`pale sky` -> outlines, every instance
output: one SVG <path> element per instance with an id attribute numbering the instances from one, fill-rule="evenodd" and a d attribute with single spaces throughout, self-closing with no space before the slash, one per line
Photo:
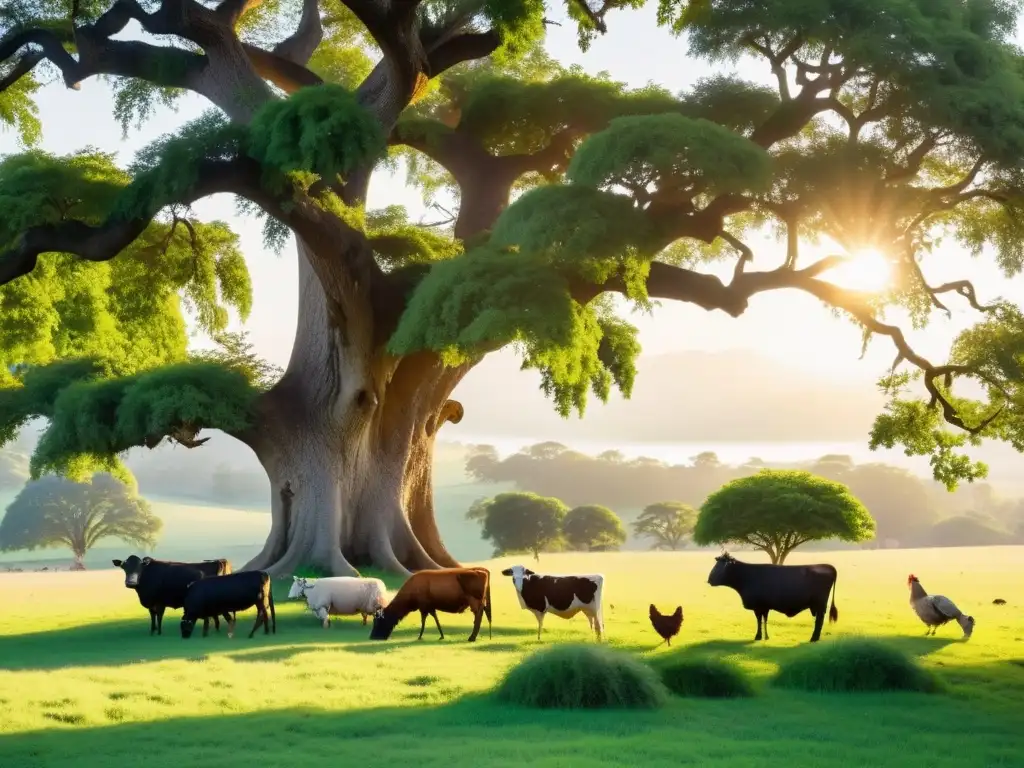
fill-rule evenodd
<path id="1" fill-rule="evenodd" d="M 753 348 L 790 364 L 824 374 L 863 380 L 868 387 L 891 362 L 895 353 L 887 339 L 876 339 L 864 361 L 859 361 L 861 333 L 847 321 L 834 319 L 817 301 L 794 291 L 758 296 L 740 320 L 687 305 L 665 304 L 652 317 L 635 315 L 645 354 L 691 349 Z M 610 33 L 597 39 L 586 54 L 577 49 L 575 29 L 570 25 L 549 28 L 548 51 L 564 64 L 577 63 L 589 72 L 608 71 L 615 78 L 637 87 L 651 81 L 677 92 L 713 71 L 709 65 L 686 57 L 686 44 L 654 26 L 655 5 L 639 11 L 614 12 L 609 19 Z M 127 163 L 136 149 L 208 108 L 206 101 L 192 95 L 183 100 L 177 113 L 164 110 L 122 142 L 120 128 L 113 119 L 111 91 L 98 79 L 90 79 L 78 92 L 65 89 L 60 82 L 45 87 L 39 95 L 40 115 L 44 124 L 44 149 L 61 153 L 92 145 L 104 151 L 118 151 L 121 161 Z M 279 257 L 263 249 L 259 224 L 236 217 L 231 199 L 222 196 L 196 206 L 201 215 L 229 220 L 240 234 L 249 262 L 255 293 L 254 312 L 247 325 L 259 353 L 283 366 L 287 362 L 295 323 L 297 288 L 294 250 L 288 245 Z M 975 263 L 952 247 L 935 255 L 923 268 L 933 285 L 956 276 L 973 278 L 983 303 L 998 294 L 1019 301 L 1024 299 L 1020 280 L 1005 281 L 988 258 Z M 937 362 L 944 358 L 952 336 L 978 319 L 956 296 L 946 302 L 955 312 L 951 321 L 937 314 L 928 329 L 919 333 L 905 328 L 919 351 Z M 418 192 L 406 187 L 402 178 L 378 172 L 371 187 L 370 207 L 404 203 L 417 220 L 423 209 Z M 482 364 L 471 376 L 521 377 L 524 387 L 536 388 L 538 379 L 534 373 L 520 373 L 510 353 L 502 352 Z M 753 268 L 770 269 L 782 258 L 777 245 L 752 242 L 758 257 Z M 764 69 L 742 64 L 732 70 L 747 78 L 764 81 Z M 0 134 L 0 153 L 18 150 L 12 133 Z M 732 265 L 722 265 L 720 274 L 726 274 Z"/>

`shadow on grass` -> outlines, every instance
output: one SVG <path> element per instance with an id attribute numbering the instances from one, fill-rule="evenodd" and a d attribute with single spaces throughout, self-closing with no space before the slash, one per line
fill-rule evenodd
<path id="1" fill-rule="evenodd" d="M 131 705 L 123 701 L 103 712 L 80 710 L 74 701 L 49 702 L 46 706 L 47 727 L 28 732 L 0 734 L 0 765 L 46 768 L 64 766 L 72 755 L 77 768 L 101 768 L 143 758 L 148 768 L 172 768 L 201 763 L 213 753 L 220 768 L 284 767 L 300 764 L 305 768 L 336 768 L 338 764 L 447 766 L 471 763 L 479 768 L 496 768 L 536 757 L 538 744 L 544 744 L 544 758 L 550 765 L 609 765 L 609 755 L 642 755 L 647 766 L 677 766 L 683 753 L 715 756 L 715 763 L 790 768 L 797 753 L 820 768 L 839 768 L 845 764 L 903 766 L 913 754 L 913 764 L 941 768 L 963 765 L 963 755 L 970 755 L 972 765 L 1010 765 L 1024 742 L 1019 730 L 1019 710 L 1009 707 L 999 714 L 975 711 L 970 703 L 923 697 L 911 708 L 903 697 L 833 695 L 824 707 L 820 696 L 780 694 L 768 699 L 672 704 L 660 711 L 552 711 L 506 706 L 485 695 L 473 695 L 439 704 L 421 695 L 416 705 L 333 711 L 305 707 L 249 712 L 214 712 L 202 715 L 130 723 Z M 425 676 L 406 680 L 410 699 L 441 682 Z M 856 717 L 857 728 L 837 728 L 836 723 Z M 942 739 L 935 738 L 936 723 L 941 723 Z"/>
<path id="2" fill-rule="evenodd" d="M 330 628 L 325 630 L 311 614 L 290 609 L 278 611 L 277 634 L 264 635 L 262 626 L 251 639 L 247 636 L 255 621 L 255 610 L 239 614 L 235 637 L 229 640 L 223 620 L 219 634 L 211 623 L 209 636 L 204 638 L 199 632 L 186 641 L 179 634 L 180 610 L 165 615 L 162 635 L 149 636 L 149 619 L 141 610 L 138 618 L 103 621 L 83 626 L 14 635 L 0 635 L 0 670 L 45 670 L 66 667 L 105 666 L 179 659 L 202 661 L 212 655 L 224 655 L 243 663 L 284 661 L 299 653 L 336 648 L 354 653 L 377 653 L 413 646 L 428 647 L 458 644 L 485 650 L 490 642 L 485 631 L 474 644 L 466 644 L 469 628 L 453 624 L 442 642 L 429 626 L 422 641 L 417 641 L 418 627 L 401 625 L 389 641 L 369 641 L 370 626 L 362 626 L 360 618 L 335 617 Z M 495 643 L 494 651 L 513 649 L 520 644 L 508 641 L 529 633 L 522 630 L 494 628 L 493 636 L 506 642 Z"/>
<path id="3" fill-rule="evenodd" d="M 770 641 L 710 640 L 693 644 L 670 648 L 669 653 L 677 654 L 681 658 L 692 656 L 725 655 L 741 654 L 754 659 L 778 663 L 800 649 L 812 647 L 812 643 L 805 643 L 795 646 L 773 646 Z M 923 657 L 936 652 L 953 643 L 962 642 L 958 639 L 937 637 L 876 636 L 866 636 L 911 655 Z M 842 636 L 834 638 L 824 638 L 819 642 L 824 643 Z"/>
<path id="4" fill-rule="evenodd" d="M 523 647 L 523 643 L 504 642 L 494 643 L 502 638 L 522 638 L 526 633 L 521 630 L 509 628 L 493 628 L 491 639 L 484 629 L 473 643 L 466 642 L 471 630 L 462 627 L 446 629 L 443 641 L 437 633 L 435 628 L 428 626 L 421 640 L 417 640 L 419 629 L 410 623 L 406 628 L 400 628 L 387 640 L 375 640 L 345 647 L 346 651 L 355 653 L 372 654 L 390 651 L 398 648 L 461 645 L 474 650 L 498 652 L 512 650 Z"/>

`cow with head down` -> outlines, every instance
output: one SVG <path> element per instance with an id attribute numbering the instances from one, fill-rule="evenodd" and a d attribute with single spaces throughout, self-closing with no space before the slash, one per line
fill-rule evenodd
<path id="1" fill-rule="evenodd" d="M 521 565 L 515 565 L 502 571 L 502 575 L 510 576 L 517 593 L 521 607 L 532 612 L 538 621 L 538 640 L 540 640 L 545 615 L 549 613 L 568 620 L 580 612 L 586 615 L 590 628 L 596 633 L 597 641 L 601 640 L 604 629 L 602 603 L 604 577 L 600 574 L 578 575 L 541 575 Z"/>
<path id="2" fill-rule="evenodd" d="M 485 567 L 470 567 L 419 571 L 412 574 L 386 606 L 380 608 L 375 612 L 370 635 L 370 640 L 387 640 L 399 622 L 415 610 L 421 615 L 421 628 L 417 640 L 422 640 L 427 616 L 433 617 L 442 641 L 445 637 L 437 616 L 437 611 L 456 614 L 462 613 L 469 609 L 474 616 L 474 625 L 467 642 L 474 642 L 479 634 L 483 615 L 487 617 L 490 635 L 492 614 L 491 610 L 489 572 Z"/>

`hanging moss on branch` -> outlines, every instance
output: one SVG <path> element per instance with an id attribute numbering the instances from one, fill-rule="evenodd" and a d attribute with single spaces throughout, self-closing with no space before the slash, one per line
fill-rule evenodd
<path id="1" fill-rule="evenodd" d="M 259 390 L 240 372 L 215 363 L 181 363 L 134 376 L 78 382 L 61 389 L 52 406 L 49 426 L 41 438 L 31 463 L 32 477 L 47 473 L 57 473 L 78 481 L 91 471 L 111 471 L 111 464 L 96 457 L 115 457 L 136 446 L 156 447 L 165 437 L 193 448 L 206 440 L 197 438 L 200 429 L 215 428 L 230 432 L 242 432 L 252 425 L 252 407 Z"/>

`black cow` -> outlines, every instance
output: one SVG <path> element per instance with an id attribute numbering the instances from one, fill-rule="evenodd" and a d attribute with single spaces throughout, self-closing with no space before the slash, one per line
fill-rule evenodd
<path id="1" fill-rule="evenodd" d="M 249 637 L 253 636 L 258 627 L 263 623 L 266 635 L 270 633 L 270 623 L 273 622 L 273 631 L 276 635 L 276 617 L 270 575 L 263 571 L 245 571 L 195 580 L 189 587 L 184 602 L 184 609 L 180 626 L 183 640 L 190 638 L 196 622 L 201 618 L 204 623 L 203 635 L 207 636 L 209 619 L 221 614 L 226 615 L 256 607 L 257 618 Z M 234 637 L 235 617 L 228 620 L 228 638 Z"/>
<path id="2" fill-rule="evenodd" d="M 189 584 L 199 579 L 231 573 L 229 560 L 223 559 L 189 563 L 156 560 L 149 557 L 140 558 L 135 554 L 123 561 L 118 559 L 112 560 L 113 565 L 125 571 L 125 587 L 136 591 L 140 604 L 149 610 L 151 618 L 151 633 L 162 634 L 162 621 L 166 608 L 182 608 Z M 234 617 L 224 614 L 225 621 L 231 621 Z M 215 625 L 219 632 L 219 619 L 215 616 Z"/>
<path id="3" fill-rule="evenodd" d="M 726 552 L 716 558 L 716 563 L 708 577 L 708 585 L 730 587 L 740 595 L 743 607 L 754 612 L 757 619 L 757 632 L 754 641 L 762 640 L 762 620 L 764 628 L 764 640 L 768 640 L 767 624 L 769 611 L 774 610 L 791 618 L 805 610 L 810 610 L 815 619 L 814 630 L 810 642 L 817 642 L 820 638 L 830 592 L 832 593 L 832 604 L 828 614 L 831 623 L 838 620 L 834 588 L 837 582 L 837 569 L 829 564 L 794 566 L 767 564 L 751 564 L 739 561 Z"/>

